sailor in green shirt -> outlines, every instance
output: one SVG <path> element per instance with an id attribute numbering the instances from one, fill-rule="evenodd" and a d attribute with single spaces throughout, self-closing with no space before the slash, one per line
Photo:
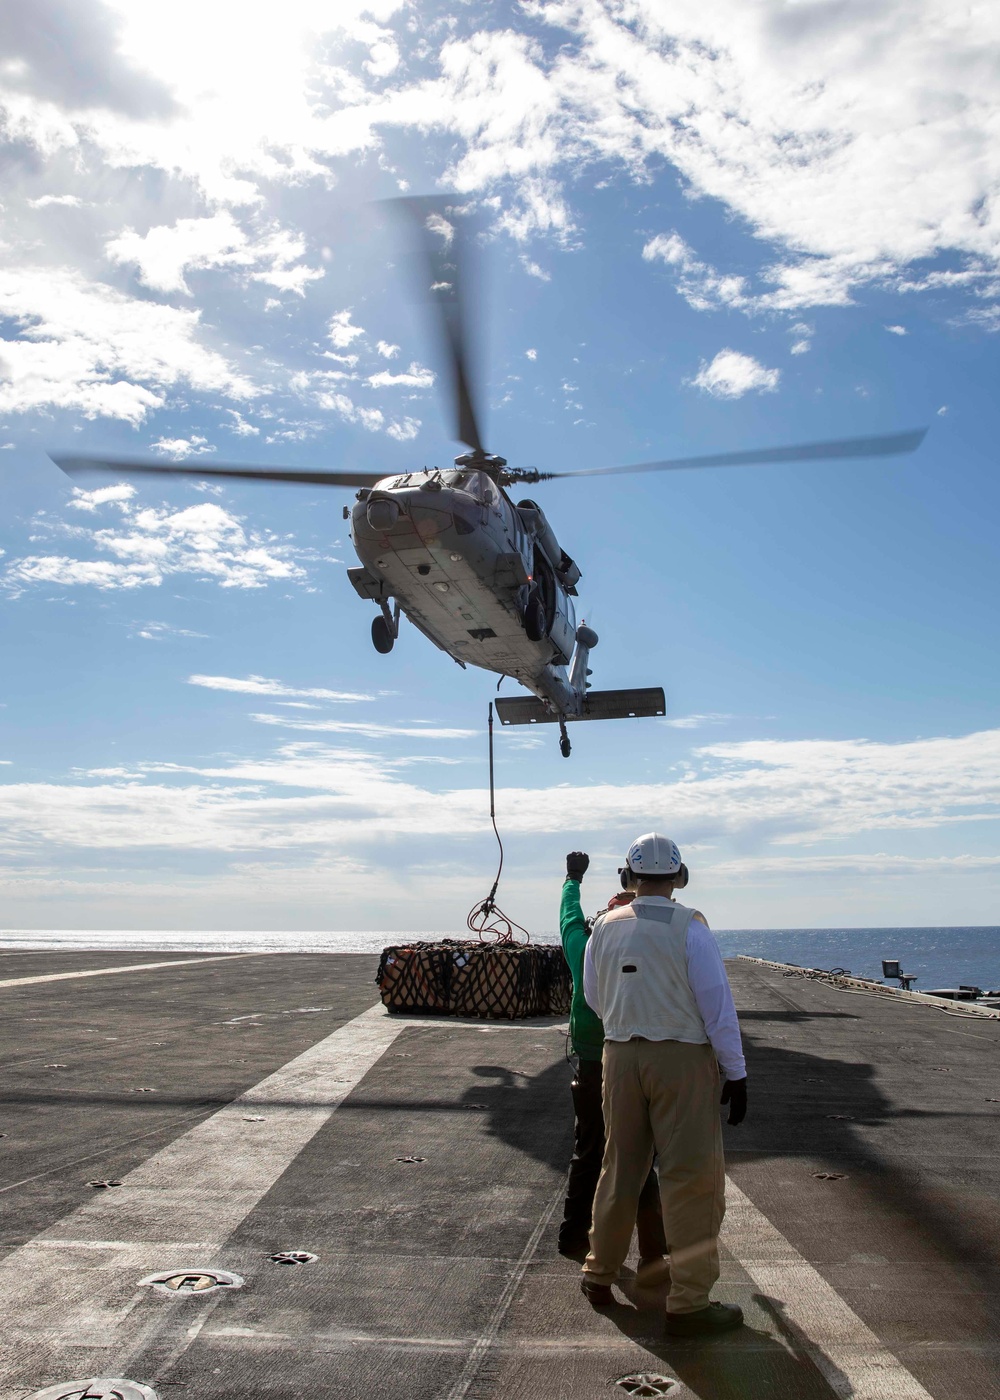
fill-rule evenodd
<path id="1" fill-rule="evenodd" d="M 581 881 L 589 865 L 589 855 L 574 851 L 566 857 L 567 874 L 561 895 L 560 930 L 564 955 L 571 971 L 573 990 L 570 1019 L 571 1048 L 577 1058 L 576 1073 L 571 1086 L 575 1117 L 574 1130 L 575 1148 L 569 1170 L 563 1221 L 559 1233 L 559 1253 L 573 1257 L 587 1253 L 594 1195 L 603 1160 L 605 1141 L 602 1097 L 603 1023 L 585 1001 L 583 986 L 584 951 L 590 932 L 581 906 Z M 636 1281 L 650 1285 L 666 1278 L 664 1255 L 667 1251 L 656 1172 L 652 1167 L 638 1202 L 637 1225 L 640 1260 Z M 613 903 L 627 898 L 619 894 Z"/>

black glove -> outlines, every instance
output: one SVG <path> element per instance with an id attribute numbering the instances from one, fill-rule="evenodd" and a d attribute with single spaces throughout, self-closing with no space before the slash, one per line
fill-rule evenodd
<path id="1" fill-rule="evenodd" d="M 736 1080 L 726 1080 L 723 1086 L 720 1100 L 722 1104 L 729 1104 L 730 1111 L 727 1122 L 731 1126 L 737 1126 L 744 1120 L 747 1110 L 747 1078 Z"/>
<path id="2" fill-rule="evenodd" d="M 569 852 L 566 859 L 567 878 L 580 883 L 589 865 L 589 855 L 579 851 Z"/>

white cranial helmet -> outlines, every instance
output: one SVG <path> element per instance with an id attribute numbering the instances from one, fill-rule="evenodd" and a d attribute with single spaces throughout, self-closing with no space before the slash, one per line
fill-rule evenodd
<path id="1" fill-rule="evenodd" d="M 638 876 L 668 876 L 676 874 L 681 870 L 682 862 L 678 847 L 672 840 L 658 833 L 648 833 L 637 838 L 630 846 L 626 859 L 629 869 Z"/>

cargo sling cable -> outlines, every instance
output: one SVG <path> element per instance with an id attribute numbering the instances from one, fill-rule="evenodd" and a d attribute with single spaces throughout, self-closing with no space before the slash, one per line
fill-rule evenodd
<path id="1" fill-rule="evenodd" d="M 488 708 L 488 737 L 490 804 L 490 818 L 499 848 L 499 863 L 497 873 L 489 894 L 485 900 L 473 907 L 467 918 L 467 928 L 483 941 L 490 936 L 500 945 L 509 945 L 515 942 L 515 932 L 523 934 L 525 943 L 531 943 L 528 931 L 504 914 L 496 903 L 495 898 L 502 872 L 504 859 L 504 848 L 496 822 L 495 809 L 495 777 L 494 773 L 493 706 L 492 701 Z"/>

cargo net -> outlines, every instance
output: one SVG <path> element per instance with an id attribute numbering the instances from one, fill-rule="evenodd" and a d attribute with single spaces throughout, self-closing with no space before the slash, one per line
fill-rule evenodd
<path id="1" fill-rule="evenodd" d="M 495 899 L 503 868 L 503 845 L 496 825 L 493 738 L 493 705 L 488 710 L 490 817 L 499 848 L 499 868 L 488 897 L 471 910 L 466 925 L 479 941 L 448 939 L 391 946 L 383 950 L 376 978 L 383 1004 L 393 1013 L 511 1019 L 569 1013 L 573 983 L 560 945 L 531 945 L 528 931 L 504 914 Z"/>
<path id="2" fill-rule="evenodd" d="M 383 1004 L 393 1013 L 508 1019 L 569 1013 L 573 986 L 561 946 L 547 945 L 487 944 L 461 940 L 446 939 L 438 941 L 389 946 L 383 949 L 376 978 Z"/>

